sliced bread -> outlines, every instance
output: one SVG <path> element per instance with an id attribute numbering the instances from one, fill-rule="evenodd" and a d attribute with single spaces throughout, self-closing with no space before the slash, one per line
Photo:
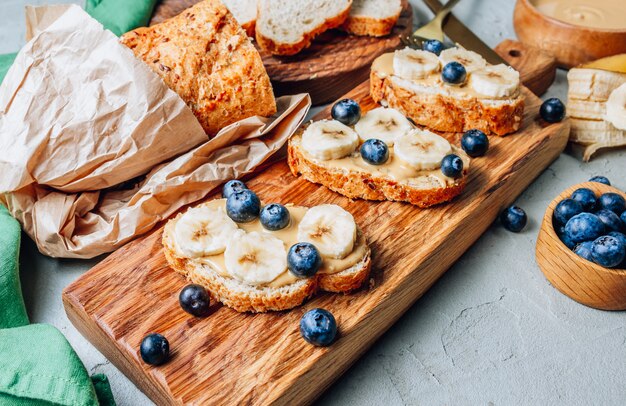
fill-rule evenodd
<path id="1" fill-rule="evenodd" d="M 256 39 L 260 47 L 271 54 L 280 55 L 293 55 L 308 47 L 316 36 L 332 28 L 338 27 L 345 21 L 349 14 L 352 0 L 321 0 L 317 1 L 297 0 L 259 0 L 256 27 Z"/>
<path id="2" fill-rule="evenodd" d="M 245 30 L 249 37 L 254 37 L 256 20 L 257 18 L 257 0 L 222 0 L 226 6 Z"/>
<path id="3" fill-rule="evenodd" d="M 378 37 L 387 35 L 391 32 L 397 21 L 402 11 L 402 0 L 354 0 L 348 18 L 342 26 L 343 29 L 352 34 L 364 36 L 373 36 Z"/>
<path id="4" fill-rule="evenodd" d="M 355 131 L 333 120 L 325 120 L 310 124 L 293 135 L 288 142 L 288 164 L 294 176 L 302 175 L 306 180 L 323 185 L 336 192 L 350 198 L 359 198 L 369 200 L 387 200 L 408 202 L 421 208 L 425 208 L 451 200 L 462 192 L 466 182 L 470 161 L 469 157 L 459 148 L 452 145 L 442 137 L 430 132 L 412 128 L 407 129 L 402 120 L 410 124 L 397 110 L 378 108 L 367 113 L 360 121 L 366 123 L 360 128 L 357 122 Z M 382 139 L 388 146 L 389 156 L 384 163 L 376 165 L 366 162 L 361 155 L 359 144 L 370 138 Z M 445 176 L 440 169 L 441 160 L 448 154 L 458 155 L 463 161 L 462 174 L 456 178 Z M 321 145 L 338 145 L 335 150 L 322 151 Z M 346 133 L 354 139 L 349 142 L 343 142 Z M 318 126 L 327 126 L 320 133 Z M 364 132 L 361 128 L 367 128 L 372 131 Z M 352 132 L 358 132 L 358 137 Z"/>
<path id="5" fill-rule="evenodd" d="M 276 105 L 271 84 L 259 54 L 242 28 L 220 0 L 204 0 L 174 17 L 154 26 L 139 28 L 123 35 L 119 41 L 127 46 L 155 72 L 187 103 L 208 135 L 215 135 L 223 127 L 251 116 L 270 116 L 276 112 Z"/>
<path id="6" fill-rule="evenodd" d="M 473 129 L 478 129 L 489 135 L 503 136 L 517 131 L 521 124 L 524 108 L 524 98 L 519 82 L 519 74 L 511 68 L 504 65 L 488 65 L 479 54 L 459 48 L 453 48 L 443 51 L 439 57 L 428 52 L 406 49 L 383 55 L 376 59 L 372 65 L 370 77 L 370 95 L 376 102 L 399 110 L 419 125 L 424 126 L 439 132 L 462 132 Z M 441 78 L 442 67 L 451 62 L 460 62 L 467 70 L 467 80 L 459 85 L 446 84 Z"/>
<path id="7" fill-rule="evenodd" d="M 262 283 L 245 283 L 246 274 L 229 272 L 227 256 L 228 244 L 235 244 L 237 250 L 244 244 L 239 241 L 227 243 L 226 252 L 208 257 L 190 256 L 180 245 L 177 238 L 178 224 L 186 213 L 181 213 L 166 224 L 162 239 L 163 248 L 165 257 L 171 267 L 192 282 L 204 286 L 214 299 L 239 312 L 261 312 L 286 310 L 301 304 L 319 290 L 331 292 L 346 293 L 362 286 L 369 276 L 371 264 L 371 254 L 365 235 L 357 226 L 353 249 L 344 260 L 333 260 L 323 256 L 322 269 L 312 277 L 298 278 L 289 271 L 279 272 L 277 277 L 270 282 Z M 287 250 L 295 240 L 293 234 L 300 223 L 307 208 L 288 205 L 291 216 L 291 222 L 286 229 L 275 232 L 259 231 L 282 240 Z M 251 233 L 260 232 L 255 230 L 262 230 L 258 220 L 251 223 L 239 224 L 240 228 L 234 233 L 242 233 L 242 230 Z M 202 204 L 193 209 L 223 207 L 226 203 L 221 199 Z M 258 258 L 260 254 L 257 250 L 249 255 Z M 337 271 L 330 271 L 335 266 L 339 266 L 346 261 Z M 222 224 L 220 228 L 228 228 L 230 224 Z"/>

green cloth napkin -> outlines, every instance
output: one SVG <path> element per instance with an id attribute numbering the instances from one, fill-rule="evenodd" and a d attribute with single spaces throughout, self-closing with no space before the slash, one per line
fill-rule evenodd
<path id="1" fill-rule="evenodd" d="M 46 405 L 100 405 L 111 406 L 115 405 L 107 378 L 103 375 L 95 375 L 90 378 L 83 364 L 62 334 L 52 326 L 40 324 L 30 325 L 21 293 L 18 264 L 21 230 L 18 222 L 12 218 L 5 207 L 0 204 L 0 405 L 15 406 Z"/>
<path id="2" fill-rule="evenodd" d="M 119 36 L 135 28 L 148 25 L 156 0 L 86 0 L 85 9 L 90 15 L 104 25 L 104 27 Z"/>
<path id="3" fill-rule="evenodd" d="M 86 0 L 85 10 L 94 18 L 100 22 L 105 28 L 110 30 L 118 36 L 135 28 L 147 25 L 151 17 L 153 9 L 157 0 Z M 4 55 L 0 55 L 0 84 L 15 59 L 16 54 L 8 54 Z"/>

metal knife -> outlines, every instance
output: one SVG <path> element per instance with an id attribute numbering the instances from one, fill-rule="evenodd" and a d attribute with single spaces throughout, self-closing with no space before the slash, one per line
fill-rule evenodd
<path id="1" fill-rule="evenodd" d="M 445 34 L 453 41 L 460 44 L 464 47 L 480 54 L 491 64 L 499 64 L 503 63 L 509 65 L 506 61 L 502 58 L 491 48 L 486 44 L 468 28 L 459 21 L 454 15 L 450 14 L 444 23 L 443 29 Z M 426 5 L 435 13 L 436 13 L 443 7 L 439 0 L 423 0 Z"/>

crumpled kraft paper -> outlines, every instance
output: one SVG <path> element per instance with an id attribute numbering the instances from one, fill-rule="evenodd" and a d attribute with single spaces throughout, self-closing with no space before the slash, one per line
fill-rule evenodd
<path id="1" fill-rule="evenodd" d="M 303 121 L 310 106 L 308 95 L 282 97 L 277 100 L 278 112 L 271 118 L 253 117 L 231 124 L 210 140 L 184 102 L 109 32 L 77 6 L 32 7 L 27 10 L 27 30 L 33 37 L 21 51 L 0 88 L 0 191 L 5 192 L 1 198 L 44 254 L 55 257 L 90 258 L 113 250 L 152 228 L 185 205 L 199 200 L 224 181 L 251 172 L 281 147 Z"/>

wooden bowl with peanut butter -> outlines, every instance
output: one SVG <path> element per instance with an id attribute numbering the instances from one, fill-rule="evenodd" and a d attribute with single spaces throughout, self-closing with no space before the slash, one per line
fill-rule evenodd
<path id="1" fill-rule="evenodd" d="M 539 47 L 553 54 L 556 58 L 559 66 L 567 68 L 604 57 L 626 52 L 626 0 L 517 0 L 514 13 L 514 27 L 518 37 L 522 42 Z"/>

